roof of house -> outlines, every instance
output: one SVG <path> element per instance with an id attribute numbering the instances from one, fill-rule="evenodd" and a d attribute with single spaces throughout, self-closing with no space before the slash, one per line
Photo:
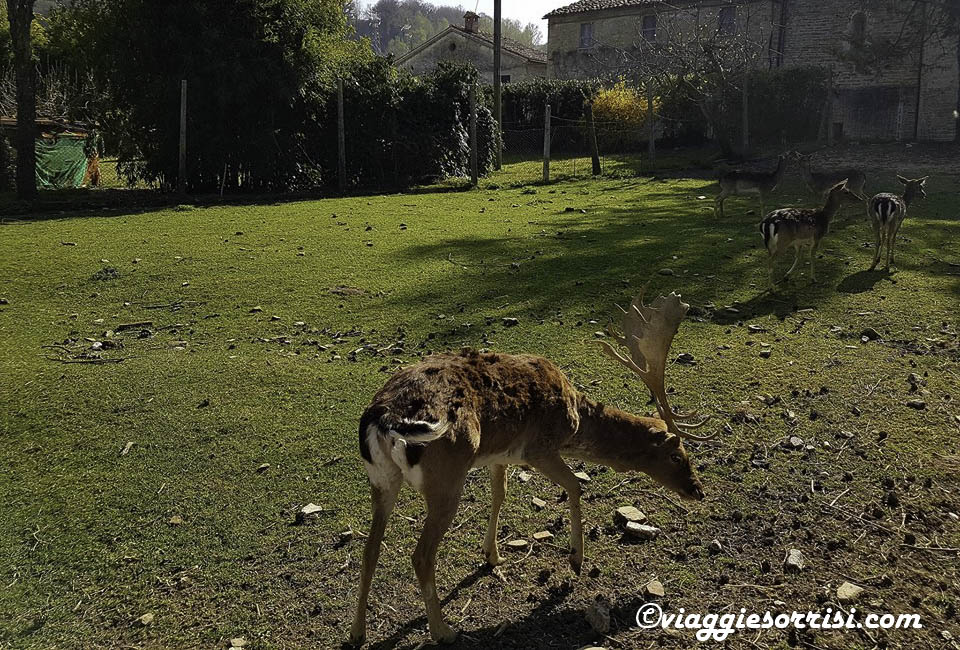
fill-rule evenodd
<path id="1" fill-rule="evenodd" d="M 452 25 L 410 52 L 405 54 L 397 59 L 397 63 L 401 64 L 416 54 L 422 51 L 450 33 L 456 32 L 466 37 L 472 37 L 484 42 L 492 47 L 494 40 L 493 35 L 482 32 L 471 32 L 460 26 Z M 502 49 L 526 59 L 531 62 L 546 64 L 549 60 L 545 52 L 506 37 L 502 37 Z"/>
<path id="2" fill-rule="evenodd" d="M 611 9 L 628 8 L 659 3 L 664 0 L 581 0 L 554 10 L 543 17 L 547 19 L 554 17 Z"/>

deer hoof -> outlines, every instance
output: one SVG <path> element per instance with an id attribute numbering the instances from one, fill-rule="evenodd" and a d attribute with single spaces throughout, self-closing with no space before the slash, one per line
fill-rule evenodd
<path id="1" fill-rule="evenodd" d="M 348 647 L 359 648 L 363 646 L 365 642 L 365 632 L 359 632 L 359 633 L 352 631 L 348 643 L 347 642 Z"/>
<path id="2" fill-rule="evenodd" d="M 430 633 L 433 640 L 438 643 L 447 644 L 451 644 L 456 640 L 458 635 L 456 631 L 451 628 L 445 623 L 442 623 L 435 628 L 431 627 Z"/>
<path id="3" fill-rule="evenodd" d="M 496 567 L 501 565 L 504 561 L 498 553 L 494 554 L 487 553 L 486 558 L 487 564 L 491 567 Z"/>

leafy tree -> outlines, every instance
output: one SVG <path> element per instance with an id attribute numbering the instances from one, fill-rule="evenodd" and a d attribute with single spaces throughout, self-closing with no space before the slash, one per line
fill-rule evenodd
<path id="1" fill-rule="evenodd" d="M 221 188 L 272 191 L 293 187 L 307 173 L 311 163 L 303 152 L 306 126 L 315 115 L 315 106 L 329 98 L 337 78 L 372 56 L 368 45 L 349 39 L 349 29 L 341 0 L 184 0 L 160 2 L 153 0 L 81 0 L 72 7 L 62 31 L 76 42 L 76 56 L 96 73 L 107 97 L 99 116 L 127 176 L 171 189 L 177 182 L 180 80 L 188 80 L 188 189 L 209 191 Z"/>

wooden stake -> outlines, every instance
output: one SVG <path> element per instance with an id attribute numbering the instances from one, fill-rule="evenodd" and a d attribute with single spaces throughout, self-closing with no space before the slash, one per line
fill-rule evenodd
<path id="1" fill-rule="evenodd" d="M 470 110 L 470 153 L 471 183 L 474 188 L 478 185 L 479 175 L 478 150 L 477 119 L 477 87 L 471 87 L 469 104 Z"/>
<path id="2" fill-rule="evenodd" d="M 498 137 L 495 143 L 495 169 L 499 171 L 502 167 L 502 65 L 501 61 L 502 39 L 502 21 L 501 0 L 494 0 L 494 69 L 493 73 L 494 79 L 494 117 Z"/>
<path id="3" fill-rule="evenodd" d="M 178 179 L 178 193 L 182 195 L 186 194 L 187 184 L 186 186 L 187 150 L 187 92 L 188 84 L 185 78 L 181 82 L 180 123 L 179 152 Z"/>
<path id="4" fill-rule="evenodd" d="M 345 144 L 345 126 L 344 103 L 344 87 L 343 80 L 339 78 L 337 88 L 338 129 L 338 183 L 340 192 L 345 194 L 347 183 L 346 157 Z"/>
<path id="5" fill-rule="evenodd" d="M 585 103 L 585 115 L 588 132 L 589 145 L 591 150 L 592 166 L 592 172 L 594 176 L 599 176 L 602 172 L 600 160 L 594 116 L 593 111 L 592 102 Z"/>
<path id="6" fill-rule="evenodd" d="M 545 111 L 544 136 L 544 150 L 543 173 L 543 179 L 544 183 L 550 183 L 551 128 L 551 106 L 548 104 Z"/>

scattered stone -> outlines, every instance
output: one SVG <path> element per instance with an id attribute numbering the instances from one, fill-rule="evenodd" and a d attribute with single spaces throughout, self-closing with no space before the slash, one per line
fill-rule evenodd
<path id="1" fill-rule="evenodd" d="M 263 463 L 257 467 L 256 471 L 259 475 L 267 471 L 271 466 L 269 463 Z"/>
<path id="2" fill-rule="evenodd" d="M 281 317 L 277 315 L 272 315 L 270 320 L 274 322 L 282 320 L 281 319 Z"/>
<path id="3" fill-rule="evenodd" d="M 339 545 L 344 545 L 352 541 L 353 537 L 353 533 L 352 529 L 347 529 L 347 530 L 340 532 L 338 536 L 338 541 Z"/>
<path id="4" fill-rule="evenodd" d="M 797 436 L 790 436 L 783 442 L 783 446 L 789 449 L 798 450 L 803 448 L 805 444 L 803 439 Z"/>
<path id="5" fill-rule="evenodd" d="M 548 541 L 554 538 L 553 532 L 545 531 L 534 532 L 533 536 L 534 540 L 539 542 Z"/>
<path id="6" fill-rule="evenodd" d="M 641 524 L 647 521 L 647 516 L 634 506 L 624 506 L 617 509 L 614 513 L 614 522 L 619 526 L 624 527 L 631 522 Z"/>
<path id="7" fill-rule="evenodd" d="M 151 625 L 154 621 L 155 617 L 153 613 L 146 613 L 138 618 L 135 622 L 136 626 L 145 627 Z"/>
<path id="8" fill-rule="evenodd" d="M 948 512 L 948 516 L 951 520 L 955 522 L 960 521 L 960 516 L 956 513 L 952 512 Z"/>
<path id="9" fill-rule="evenodd" d="M 861 334 L 861 341 L 865 342 L 878 340 L 880 338 L 880 334 L 873 328 L 866 328 Z"/>
<path id="10" fill-rule="evenodd" d="M 653 580 L 646 585 L 644 592 L 646 596 L 654 598 L 661 598 L 665 596 L 665 592 L 663 584 L 658 580 Z"/>
<path id="11" fill-rule="evenodd" d="M 9 303 L 8 299 L 0 297 L 0 305 L 8 305 Z"/>
<path id="12" fill-rule="evenodd" d="M 625 530 L 628 534 L 637 539 L 644 540 L 654 540 L 660 535 L 661 531 L 659 528 L 635 522 L 626 522 Z"/>
<path id="13" fill-rule="evenodd" d="M 528 549 L 529 543 L 526 539 L 515 539 L 508 541 L 505 545 L 508 550 L 517 551 Z"/>
<path id="14" fill-rule="evenodd" d="M 583 483 L 587 483 L 591 482 L 591 478 L 583 471 L 574 473 L 574 475 L 579 481 Z"/>
<path id="15" fill-rule="evenodd" d="M 684 365 L 695 365 L 695 359 L 693 355 L 689 353 L 681 353 L 677 358 L 677 363 Z"/>
<path id="16" fill-rule="evenodd" d="M 308 517 L 314 517 L 323 511 L 322 507 L 312 503 L 309 503 L 304 506 L 297 512 L 296 519 L 296 523 L 301 524 L 305 522 Z"/>
<path id="17" fill-rule="evenodd" d="M 760 357 L 765 359 L 770 358 L 772 354 L 772 350 L 768 348 L 761 350 L 759 354 Z"/>
<path id="18" fill-rule="evenodd" d="M 850 604 L 856 601 L 864 591 L 863 588 L 849 582 L 844 582 L 837 590 L 837 598 L 841 604 Z"/>
<path id="19" fill-rule="evenodd" d="M 133 447 L 135 443 L 132 441 L 128 441 L 120 452 L 120 456 L 125 456 L 129 454 Z"/>
<path id="20" fill-rule="evenodd" d="M 805 558 L 802 553 L 802 552 L 796 549 L 789 549 L 785 557 L 784 564 L 784 571 L 788 573 L 798 573 L 806 567 Z"/>
<path id="21" fill-rule="evenodd" d="M 607 634 L 610 630 L 610 611 L 608 606 L 601 598 L 597 598 L 594 603 L 589 606 L 585 614 L 585 618 L 595 632 L 599 634 Z"/>
<path id="22" fill-rule="evenodd" d="M 532 474 L 528 472 L 524 471 L 520 471 L 517 476 L 518 480 L 524 483 L 528 482 L 532 478 Z"/>
<path id="23" fill-rule="evenodd" d="M 669 268 L 663 268 L 658 271 L 659 275 L 666 276 L 674 276 L 675 274 L 673 270 Z"/>
<path id="24" fill-rule="evenodd" d="M 748 332 L 753 334 L 766 333 L 767 329 L 759 325 L 747 325 Z"/>
<path id="25" fill-rule="evenodd" d="M 715 539 L 710 542 L 708 546 L 708 550 L 710 554 L 715 555 L 720 554 L 723 549 L 722 545 L 719 540 Z"/>
<path id="26" fill-rule="evenodd" d="M 257 313 L 261 313 L 263 311 L 262 307 L 258 306 L 255 306 L 249 310 L 249 313 L 253 314 Z"/>
<path id="27" fill-rule="evenodd" d="M 174 526 L 178 526 L 183 525 L 184 521 L 181 516 L 177 515 L 173 515 L 168 521 L 169 525 Z"/>
<path id="28" fill-rule="evenodd" d="M 909 400 L 906 404 L 907 407 L 912 408 L 916 410 L 922 410 L 926 409 L 926 401 L 919 399 L 912 399 L 914 400 Z"/>
<path id="29" fill-rule="evenodd" d="M 502 324 L 506 327 L 514 327 L 520 324 L 519 319 L 510 317 L 506 317 L 502 319 Z"/>
<path id="30" fill-rule="evenodd" d="M 244 648 L 247 644 L 247 640 L 243 637 L 238 637 L 230 639 L 230 648 Z"/>

